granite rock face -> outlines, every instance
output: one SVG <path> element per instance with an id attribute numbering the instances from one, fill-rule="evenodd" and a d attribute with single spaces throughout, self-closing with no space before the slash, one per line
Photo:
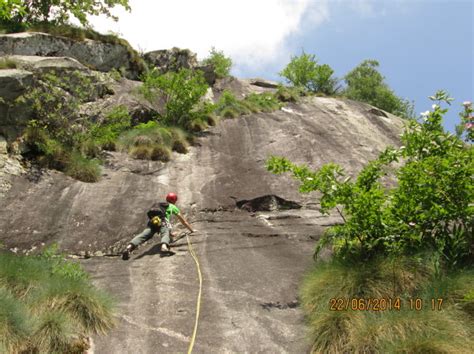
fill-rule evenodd
<path id="1" fill-rule="evenodd" d="M 31 112 L 31 108 L 26 104 L 18 104 L 14 103 L 15 100 L 25 93 L 31 88 L 33 81 L 33 74 L 32 72 L 20 69 L 8 69 L 4 70 L 0 70 L 0 134 L 4 136 L 7 140 L 11 141 L 18 137 L 20 133 L 24 128 L 30 118 Z"/>
<path id="2" fill-rule="evenodd" d="M 96 183 L 85 183 L 74 180 L 57 171 L 43 171 L 33 177 L 29 175 L 12 176 L 12 188 L 0 200 L 0 242 L 20 253 L 55 242 L 65 251 L 85 258 L 81 262 L 91 274 L 94 283 L 113 294 L 120 306 L 119 326 L 106 337 L 94 337 L 95 351 L 101 353 L 144 352 L 186 352 L 193 328 L 198 282 L 186 240 L 180 240 L 172 245 L 173 256 L 160 253 L 158 235 L 134 252 L 127 263 L 116 256 L 132 238 L 146 227 L 148 208 L 171 191 L 178 192 L 178 207 L 198 232 L 190 238 L 204 277 L 202 310 L 195 352 L 238 352 L 309 353 L 312 345 L 306 341 L 303 313 L 298 304 L 298 289 L 303 273 L 311 267 L 315 243 L 327 226 L 342 222 L 337 214 L 327 216 L 320 214 L 317 195 L 302 195 L 297 192 L 298 183 L 287 175 L 276 176 L 266 171 L 265 162 L 270 155 L 285 156 L 297 163 L 304 163 L 315 169 L 328 162 L 337 162 L 352 175 L 388 145 L 396 145 L 404 121 L 389 114 L 383 117 L 370 113 L 371 106 L 343 99 L 314 97 L 270 113 L 251 114 L 235 119 L 224 120 L 198 138 L 188 154 L 175 154 L 171 163 L 135 160 L 125 154 L 110 153 L 105 162 L 101 180 Z M 174 230 L 178 235 L 184 229 L 178 226 Z"/>
<path id="3" fill-rule="evenodd" d="M 160 253 L 157 236 L 134 252 L 128 264 L 117 257 L 126 244 L 147 226 L 146 210 L 170 191 L 178 193 L 178 206 L 197 233 L 190 238 L 204 276 L 202 310 L 195 352 L 233 352 L 306 353 L 312 349 L 306 338 L 303 314 L 299 307 L 298 290 L 302 275 L 311 266 L 315 243 L 327 227 L 341 222 L 340 215 L 321 215 L 317 194 L 298 194 L 298 183 L 287 175 L 274 176 L 265 169 L 265 162 L 271 155 L 284 156 L 295 162 L 316 169 L 329 162 L 338 163 L 352 176 L 388 145 L 398 145 L 404 120 L 365 104 L 337 98 L 309 97 L 270 113 L 251 114 L 234 119 L 223 120 L 196 139 L 188 154 L 174 154 L 171 163 L 137 160 L 121 152 L 105 152 L 101 180 L 96 183 L 86 183 L 75 180 L 58 171 L 25 167 L 20 155 L 21 139 L 14 139 L 16 132 L 29 118 L 27 107 L 13 109 L 9 104 L 32 87 L 34 80 L 51 71 L 69 72 L 80 71 L 105 91 L 91 94 L 90 101 L 82 104 L 80 113 L 86 119 L 99 120 L 118 104 L 126 106 L 136 123 L 147 121 L 163 110 L 163 102 L 147 102 L 140 93 L 140 82 L 110 76 L 90 70 L 92 53 L 97 53 L 99 65 L 107 63 L 101 70 L 122 65 L 124 58 L 114 62 L 111 57 L 118 56 L 121 48 L 95 47 L 88 41 L 77 43 L 41 34 L 0 35 L 0 55 L 15 55 L 16 69 L 0 70 L 0 170 L 0 241 L 6 248 L 22 254 L 41 251 L 46 244 L 57 243 L 62 251 L 81 259 L 96 285 L 109 291 L 119 303 L 118 326 L 106 337 L 94 338 L 95 351 L 99 353 L 158 352 L 183 352 L 187 350 L 193 330 L 197 288 L 196 271 L 185 239 L 172 244 L 172 257 Z M 241 99 L 251 93 L 274 92 L 276 84 L 259 79 L 243 80 L 230 77 L 216 80 L 206 99 L 216 101 L 225 89 Z M 198 68 L 195 56 L 189 52 L 174 50 L 149 54 L 149 60 L 161 70 L 177 70 L 181 67 Z M 173 230 L 179 235 L 184 228 L 179 226 Z"/>
<path id="4" fill-rule="evenodd" d="M 191 153 L 184 155 L 175 155 L 172 162 L 164 165 L 160 162 L 137 162 L 142 168 L 128 166 L 126 161 L 134 161 L 130 157 L 116 153 L 111 161 L 105 162 L 102 179 L 97 183 L 89 184 L 76 181 L 58 172 L 49 171 L 39 181 L 32 184 L 26 179 L 19 178 L 7 197 L 9 207 L 0 213 L 0 237 L 19 246 L 37 242 L 59 242 L 65 249 L 78 250 L 78 240 L 91 241 L 96 250 L 102 250 L 131 235 L 146 219 L 143 213 L 146 208 L 169 190 L 180 190 L 182 206 L 198 205 L 200 209 L 235 208 L 235 203 L 231 197 L 241 200 L 248 200 L 266 195 L 274 195 L 292 201 L 303 198 L 295 192 L 296 181 L 280 176 L 273 176 L 265 170 L 265 160 L 271 155 L 286 156 L 297 163 L 305 163 L 314 168 L 328 162 L 339 163 L 350 172 L 358 171 L 369 159 L 373 158 L 389 144 L 396 145 L 404 122 L 395 116 L 380 117 L 370 113 L 371 106 L 347 100 L 320 97 L 309 99 L 300 104 L 290 104 L 276 112 L 253 114 L 235 120 L 225 120 L 196 141 L 199 146 L 191 148 Z M 16 237 L 25 231 L 22 224 L 38 231 L 34 236 Z M 122 100 L 126 99 L 133 86 L 123 92 Z M 18 214 L 13 211 L 20 209 L 25 212 Z M 31 210 L 27 205 L 36 205 Z"/>

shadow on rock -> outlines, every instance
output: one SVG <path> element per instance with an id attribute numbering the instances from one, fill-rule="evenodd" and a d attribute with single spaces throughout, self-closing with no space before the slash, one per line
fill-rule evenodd
<path id="1" fill-rule="evenodd" d="M 160 258 L 169 257 L 175 255 L 176 253 L 172 251 L 166 252 L 162 252 L 161 249 L 161 244 L 159 243 L 160 244 L 156 244 L 146 252 L 142 253 L 133 259 L 140 259 L 146 256 L 153 256 L 158 254 Z"/>
<path id="2" fill-rule="evenodd" d="M 263 211 L 290 210 L 288 209 L 299 209 L 303 206 L 295 202 L 286 200 L 278 196 L 274 195 L 267 195 L 259 197 L 249 200 L 245 200 L 235 201 L 238 208 L 246 210 L 250 212 Z"/>

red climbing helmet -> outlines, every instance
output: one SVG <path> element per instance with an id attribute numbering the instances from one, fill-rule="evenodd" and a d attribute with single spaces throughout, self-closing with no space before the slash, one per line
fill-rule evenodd
<path id="1" fill-rule="evenodd" d="M 178 198 L 176 194 L 171 192 L 169 193 L 168 193 L 166 197 L 166 201 L 170 203 L 175 204 Z"/>

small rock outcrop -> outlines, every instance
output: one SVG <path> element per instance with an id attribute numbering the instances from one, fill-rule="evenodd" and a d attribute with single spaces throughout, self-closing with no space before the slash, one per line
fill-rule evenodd
<path id="1" fill-rule="evenodd" d="M 252 79 L 248 79 L 247 81 L 252 85 L 259 87 L 275 89 L 277 89 L 279 84 L 276 82 L 259 78 L 256 78 Z"/>
<path id="2" fill-rule="evenodd" d="M 109 71 L 113 69 L 122 70 L 128 78 L 136 78 L 140 75 L 140 70 L 131 54 L 130 49 L 119 43 L 108 43 L 87 39 L 80 41 L 64 37 L 54 36 L 44 33 L 31 32 L 29 33 L 21 33 L 0 35 L 0 56 L 20 55 L 27 56 L 58 57 L 67 57 L 75 59 L 84 65 L 92 69 L 105 72 Z"/>
<path id="3" fill-rule="evenodd" d="M 157 68 L 161 72 L 173 71 L 177 71 L 182 68 L 189 69 L 194 69 L 198 64 L 196 54 L 187 49 L 181 49 L 176 47 L 171 49 L 159 50 L 152 51 L 144 54 L 144 58 L 147 63 L 153 67 Z"/>
<path id="4" fill-rule="evenodd" d="M 24 128 L 30 118 L 31 113 L 31 109 L 28 105 L 22 104 L 12 104 L 16 99 L 25 93 L 31 87 L 33 80 L 33 74 L 32 72 L 20 69 L 8 69 L 4 70 L 0 70 L 0 133 L 10 141 L 15 139 L 19 134 L 18 132 Z"/>
<path id="5" fill-rule="evenodd" d="M 217 79 L 213 86 L 214 96 L 215 100 L 218 100 L 224 91 L 229 91 L 233 93 L 236 98 L 241 99 L 245 98 L 248 94 L 254 93 L 275 92 L 277 87 L 278 87 L 277 83 L 269 81 L 257 79 L 241 79 L 229 76 L 221 79 Z"/>
<path id="6" fill-rule="evenodd" d="M 160 72 L 177 71 L 181 69 L 201 70 L 207 83 L 211 86 L 215 83 L 217 78 L 214 66 L 210 64 L 203 64 L 198 63 L 196 54 L 188 49 L 181 49 L 176 47 L 171 49 L 159 50 L 149 52 L 144 55 L 144 59 L 148 64 L 151 67 L 157 68 Z"/>
<path id="7" fill-rule="evenodd" d="M 48 57 L 16 55 L 8 56 L 8 58 L 16 67 L 15 69 L 0 69 L 0 134 L 4 136 L 9 143 L 17 139 L 22 133 L 28 122 L 32 117 L 31 102 L 18 102 L 17 99 L 28 93 L 38 85 L 46 74 L 53 74 L 58 77 L 67 77 L 71 87 L 81 86 L 81 83 L 73 73 L 79 73 L 80 76 L 89 80 L 90 84 L 86 93 L 86 100 L 91 102 L 113 93 L 110 85 L 112 80 L 109 76 L 103 73 L 90 70 L 75 59 L 67 57 Z"/>

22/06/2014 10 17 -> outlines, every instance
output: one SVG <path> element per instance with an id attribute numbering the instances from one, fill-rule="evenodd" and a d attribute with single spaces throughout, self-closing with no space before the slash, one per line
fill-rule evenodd
<path id="1" fill-rule="evenodd" d="M 393 310 L 398 311 L 405 309 L 420 311 L 424 309 L 426 305 L 430 306 L 430 309 L 434 311 L 438 311 L 442 310 L 443 298 L 433 298 L 426 300 L 419 298 L 408 298 L 410 299 L 393 298 L 387 297 L 389 298 L 331 298 L 329 302 L 329 309 L 333 311 L 389 311 Z"/>

